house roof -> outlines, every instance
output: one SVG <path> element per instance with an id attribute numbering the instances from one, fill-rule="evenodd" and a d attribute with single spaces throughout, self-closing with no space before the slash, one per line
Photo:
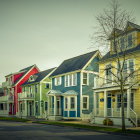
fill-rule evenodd
<path id="1" fill-rule="evenodd" d="M 65 96 L 75 96 L 79 94 L 73 90 L 69 90 L 67 91 L 62 95 Z"/>
<path id="2" fill-rule="evenodd" d="M 58 96 L 62 95 L 62 92 L 59 90 L 50 90 L 46 95 L 46 96 L 51 95 L 58 95 Z"/>
<path id="3" fill-rule="evenodd" d="M 13 84 L 15 85 L 25 76 L 32 67 L 37 66 L 35 64 L 33 65 L 28 67 L 20 70 L 19 72 L 24 71 L 24 74 Z"/>
<path id="4" fill-rule="evenodd" d="M 100 62 L 104 61 L 108 59 L 115 58 L 116 56 L 116 54 L 113 54 L 111 55 L 110 51 L 100 59 Z M 125 54 L 129 54 L 137 51 L 140 51 L 140 44 L 134 48 L 126 50 L 125 53 Z M 123 52 L 120 52 L 119 54 L 120 56 L 123 55 Z"/>
<path id="5" fill-rule="evenodd" d="M 32 76 L 36 79 L 34 81 L 30 81 L 28 80 L 23 84 L 22 85 L 22 86 L 35 83 L 40 82 L 42 80 L 56 68 L 50 68 L 52 69 L 45 70 L 35 74 Z"/>
<path id="6" fill-rule="evenodd" d="M 60 65 L 51 75 L 51 77 L 54 76 L 70 72 L 78 70 L 81 70 L 93 56 L 98 50 L 94 51 L 78 56 L 68 59 L 63 61 Z"/>
<path id="7" fill-rule="evenodd" d="M 136 29 L 140 30 L 140 26 L 129 21 L 128 20 L 126 27 L 127 28 L 129 26 L 131 26 Z"/>

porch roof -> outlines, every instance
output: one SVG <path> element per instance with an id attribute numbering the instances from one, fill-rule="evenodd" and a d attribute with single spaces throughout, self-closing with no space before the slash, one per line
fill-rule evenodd
<path id="1" fill-rule="evenodd" d="M 62 95 L 65 96 L 77 96 L 79 94 L 73 90 L 69 90 L 67 91 Z"/>
<path id="2" fill-rule="evenodd" d="M 50 90 L 47 95 L 55 95 L 59 96 L 63 94 L 62 93 L 60 90 Z"/>

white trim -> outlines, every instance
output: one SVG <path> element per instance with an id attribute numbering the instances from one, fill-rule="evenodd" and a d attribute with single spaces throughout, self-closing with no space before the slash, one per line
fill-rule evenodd
<path id="1" fill-rule="evenodd" d="M 82 110 L 89 110 L 89 96 L 87 95 L 83 95 L 82 98 Z M 87 97 L 87 108 L 83 108 L 83 98 L 86 97 Z"/>
<path id="2" fill-rule="evenodd" d="M 102 56 L 98 50 L 86 64 L 82 69 L 83 70 L 87 67 L 96 56 L 99 55 L 99 58 L 103 57 Z"/>
<path id="3" fill-rule="evenodd" d="M 28 73 L 34 68 L 36 68 L 40 73 L 40 71 L 36 65 L 34 65 L 22 78 L 13 86 L 16 86 L 20 81 L 21 83 L 21 79 L 22 81 Z"/>
<path id="4" fill-rule="evenodd" d="M 54 68 L 50 73 L 43 78 L 40 82 L 44 82 L 42 81 L 46 82 L 44 80 L 50 76 L 57 68 Z"/>
<path id="5" fill-rule="evenodd" d="M 60 76 L 61 77 L 56 77 L 54 78 L 55 82 L 54 81 L 55 85 L 56 86 L 60 86 L 62 83 L 62 77 Z M 57 85 L 57 80 L 59 80 L 59 83 Z"/>

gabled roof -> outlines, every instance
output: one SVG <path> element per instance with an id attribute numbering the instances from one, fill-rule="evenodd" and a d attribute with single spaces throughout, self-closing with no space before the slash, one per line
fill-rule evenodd
<path id="1" fill-rule="evenodd" d="M 104 61 L 108 59 L 115 58 L 116 56 L 116 54 L 112 54 L 111 55 L 110 50 L 107 54 L 102 57 L 102 59 L 100 59 L 100 62 Z M 129 54 L 137 51 L 140 51 L 140 44 L 134 48 L 126 50 L 125 53 L 125 54 Z M 120 56 L 123 55 L 123 52 L 120 52 L 119 54 Z"/>
<path id="2" fill-rule="evenodd" d="M 13 84 L 16 85 L 28 72 L 34 67 L 36 67 L 35 63 L 34 65 L 28 67 L 20 70 L 19 72 L 24 71 L 24 74 Z"/>
<path id="3" fill-rule="evenodd" d="M 60 65 L 51 75 L 51 77 L 54 76 L 70 72 L 78 70 L 81 70 L 93 56 L 98 50 L 94 51 L 78 56 L 68 59 L 63 61 Z"/>
<path id="4" fill-rule="evenodd" d="M 135 30 L 136 29 L 140 30 L 140 26 L 129 21 L 128 20 L 126 27 L 127 30 L 128 26 L 132 26 Z"/>
<path id="5" fill-rule="evenodd" d="M 54 70 L 56 68 L 50 68 L 52 69 L 45 70 L 35 74 L 32 76 L 36 79 L 34 81 L 30 81 L 28 80 L 23 84 L 22 85 L 22 86 L 31 84 L 40 82 L 42 80 Z"/>

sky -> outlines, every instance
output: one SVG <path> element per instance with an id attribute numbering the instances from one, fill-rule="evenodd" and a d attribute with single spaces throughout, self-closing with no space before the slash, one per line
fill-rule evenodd
<path id="1" fill-rule="evenodd" d="M 83 54 L 89 52 L 96 50 L 92 45 L 91 40 L 91 35 L 95 33 L 97 22 L 96 17 L 99 13 L 103 13 L 103 9 L 107 8 L 109 4 L 110 0 L 0 0 L 0 84 L 5 81 L 5 75 L 16 72 L 31 65 L 36 64 L 41 71 L 54 67 L 58 66 L 66 59 Z M 121 7 L 129 11 L 132 11 L 136 21 L 135 23 L 140 25 L 140 7 L 140 0 L 119 0 Z"/>

